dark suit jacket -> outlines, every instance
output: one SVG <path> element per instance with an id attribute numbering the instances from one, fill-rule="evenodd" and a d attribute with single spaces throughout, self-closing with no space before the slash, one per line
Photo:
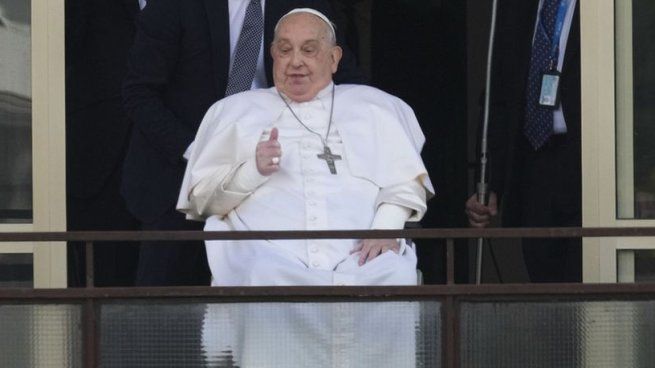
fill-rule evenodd
<path id="1" fill-rule="evenodd" d="M 106 184 L 109 177 L 120 169 L 129 139 L 131 123 L 123 111 L 121 96 L 121 83 L 127 71 L 127 55 L 132 44 L 135 31 L 135 19 L 139 9 L 137 0 L 66 0 L 66 85 L 68 194 L 77 198 L 88 198 L 97 194 Z"/>
<path id="2" fill-rule="evenodd" d="M 526 87 L 533 35 L 536 19 L 539 0 L 500 0 L 497 15 L 497 27 L 492 72 L 492 82 L 490 120 L 488 141 L 489 155 L 489 188 L 503 198 L 503 219 L 506 226 L 518 225 L 518 209 L 520 205 L 517 188 L 520 184 L 516 171 L 521 165 L 525 150 L 530 149 L 522 131 L 524 123 L 526 96 Z M 560 85 L 561 98 L 567 127 L 567 140 L 580 146 L 580 59 L 579 2 L 578 0 L 567 44 Z"/>
<path id="3" fill-rule="evenodd" d="M 138 30 L 129 60 L 129 71 L 123 87 L 124 106 L 135 127 L 124 167 L 122 191 L 131 212 L 144 222 L 152 221 L 175 205 L 185 166 L 182 155 L 192 141 L 203 116 L 211 104 L 224 97 L 229 68 L 229 35 L 228 0 L 151 0 L 142 13 L 138 22 Z M 272 0 L 266 2 L 264 43 L 265 65 L 268 83 L 272 85 L 272 60 L 268 52 L 268 46 L 272 42 L 274 26 L 279 18 L 291 9 L 298 7 L 312 7 L 330 14 L 329 6 L 325 0 Z M 352 57 L 346 51 L 339 72 L 335 77 L 336 82 L 363 82 L 363 76 L 356 71 Z"/>

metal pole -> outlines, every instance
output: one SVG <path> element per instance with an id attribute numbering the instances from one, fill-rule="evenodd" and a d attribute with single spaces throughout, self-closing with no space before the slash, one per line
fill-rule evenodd
<path id="1" fill-rule="evenodd" d="M 91 288 L 95 287 L 94 252 L 94 241 L 87 241 L 85 244 L 85 259 L 86 287 Z"/>
<path id="2" fill-rule="evenodd" d="M 87 297 L 83 309 L 84 326 L 83 335 L 84 357 L 84 366 L 88 368 L 96 368 L 98 364 L 97 346 L 98 348 L 98 337 L 96 321 L 95 299 Z M 91 290 L 95 288 L 94 261 L 94 241 L 88 241 L 85 243 L 86 265 L 86 290 Z"/>
<path id="3" fill-rule="evenodd" d="M 486 73 L 483 127 L 481 141 L 480 180 L 477 186 L 477 192 L 478 202 L 482 204 L 486 204 L 488 185 L 486 181 L 487 153 L 487 142 L 489 118 L 491 83 L 491 73 L 495 34 L 497 9 L 497 0 L 493 0 L 491 22 L 489 36 Z M 481 284 L 482 260 L 484 238 L 478 238 L 477 246 L 476 273 L 476 284 Z"/>
<path id="4" fill-rule="evenodd" d="M 455 285 L 455 266 L 454 257 L 455 259 L 454 252 L 454 239 L 449 238 L 445 240 L 447 244 L 446 253 L 446 273 L 447 277 L 446 277 L 448 285 Z"/>

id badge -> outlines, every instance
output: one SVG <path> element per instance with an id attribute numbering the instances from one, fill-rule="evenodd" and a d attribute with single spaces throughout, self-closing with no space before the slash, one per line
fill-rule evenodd
<path id="1" fill-rule="evenodd" d="M 539 105 L 543 107 L 554 109 L 558 107 L 559 101 L 559 91 L 560 73 L 555 70 L 554 71 L 550 71 L 543 74 L 540 94 L 539 101 Z"/>

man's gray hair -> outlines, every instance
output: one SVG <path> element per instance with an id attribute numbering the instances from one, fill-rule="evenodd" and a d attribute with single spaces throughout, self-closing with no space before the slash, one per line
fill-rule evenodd
<path id="1" fill-rule="evenodd" d="M 278 21 L 274 29 L 275 35 L 277 35 L 278 30 L 279 26 L 283 19 L 293 14 L 300 13 L 306 13 L 311 14 L 321 19 L 327 26 L 328 41 L 333 45 L 337 45 L 336 30 L 336 25 L 331 21 L 321 12 L 317 10 L 310 8 L 297 8 L 290 11 L 281 17 Z"/>

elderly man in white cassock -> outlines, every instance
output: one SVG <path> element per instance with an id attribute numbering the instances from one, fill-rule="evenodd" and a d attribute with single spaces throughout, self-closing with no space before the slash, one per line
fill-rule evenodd
<path id="1" fill-rule="evenodd" d="M 274 87 L 235 94 L 216 103 L 206 113 L 193 144 L 177 208 L 187 214 L 187 218 L 206 221 L 205 230 L 321 230 L 352 229 L 402 229 L 406 221 L 419 221 L 426 210 L 426 199 L 434 191 L 419 154 L 424 138 L 411 108 L 399 99 L 372 87 L 353 85 L 334 85 L 332 78 L 338 67 L 342 52 L 337 44 L 333 25 L 323 14 L 312 9 L 296 9 L 282 17 L 277 25 L 272 46 Z M 413 249 L 397 239 L 329 240 L 273 240 L 251 241 L 249 245 L 238 241 L 207 241 L 207 254 L 213 278 L 212 285 L 222 286 L 347 285 L 416 285 L 416 257 Z"/>
<path id="2" fill-rule="evenodd" d="M 341 50 L 337 45 L 333 25 L 323 14 L 311 9 L 297 9 L 280 18 L 270 50 L 274 61 L 274 88 L 248 91 L 230 96 L 214 104 L 207 113 L 200 127 L 191 152 L 177 208 L 193 219 L 206 219 L 205 230 L 317 230 L 340 229 L 402 229 L 406 221 L 419 221 L 426 210 L 426 198 L 435 192 L 419 155 L 424 139 L 412 110 L 401 100 L 372 87 L 333 84 L 332 77 L 339 65 Z M 298 305 L 253 304 L 241 305 L 212 304 L 208 306 L 203 329 L 203 346 L 209 361 L 233 354 L 238 364 L 245 367 L 306 366 L 368 366 L 393 367 L 414 365 L 417 305 L 407 302 L 381 303 L 302 303 Z M 316 240 L 207 241 L 207 252 L 215 286 L 356 285 L 416 285 L 416 257 L 413 248 L 396 239 L 376 240 Z"/>

